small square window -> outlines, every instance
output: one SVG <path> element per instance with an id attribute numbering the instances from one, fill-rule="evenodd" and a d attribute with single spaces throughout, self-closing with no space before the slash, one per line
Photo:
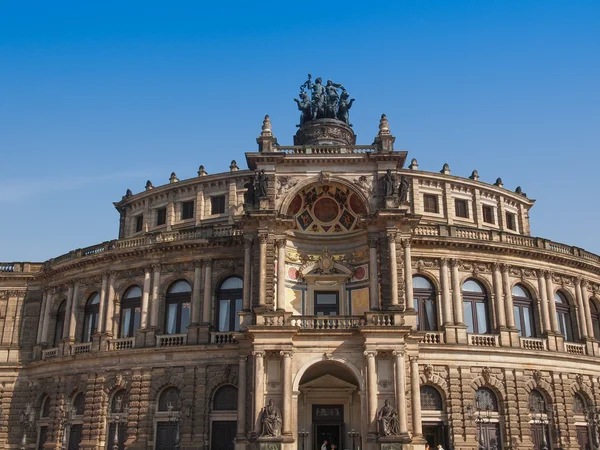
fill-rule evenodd
<path id="1" fill-rule="evenodd" d="M 494 207 L 486 205 L 482 206 L 483 217 L 483 221 L 487 223 L 494 224 L 495 224 L 494 209 Z"/>
<path id="2" fill-rule="evenodd" d="M 463 199 L 455 199 L 455 213 L 456 217 L 467 218 L 469 218 L 468 201 Z"/>
<path id="3" fill-rule="evenodd" d="M 143 229 L 143 215 L 139 215 L 135 217 L 136 221 L 136 225 L 135 230 L 137 232 L 141 232 Z"/>
<path id="4" fill-rule="evenodd" d="M 222 195 L 221 196 L 217 196 L 211 197 L 211 214 L 221 214 L 225 213 L 225 197 L 226 196 Z"/>
<path id="5" fill-rule="evenodd" d="M 181 219 L 183 220 L 190 219 L 194 217 L 194 202 L 192 201 L 187 201 L 182 203 L 181 208 Z"/>
<path id="6" fill-rule="evenodd" d="M 508 212 L 506 212 L 506 227 L 511 230 L 516 231 L 516 215 L 512 213 Z"/>
<path id="7" fill-rule="evenodd" d="M 166 222 L 166 207 L 161 207 L 163 208 L 158 208 L 156 211 L 156 224 L 157 226 L 164 225 Z"/>
<path id="8" fill-rule="evenodd" d="M 424 194 L 424 211 L 428 213 L 439 213 L 438 201 L 438 197 L 437 195 L 429 194 Z"/>

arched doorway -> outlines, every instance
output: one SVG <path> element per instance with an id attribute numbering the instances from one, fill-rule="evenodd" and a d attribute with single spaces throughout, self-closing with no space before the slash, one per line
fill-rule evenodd
<path id="1" fill-rule="evenodd" d="M 445 448 L 448 448 L 448 439 L 447 418 L 441 394 L 436 388 L 430 385 L 425 385 L 420 387 L 420 399 L 422 415 L 422 421 L 423 437 L 433 450 L 440 444 Z"/>
<path id="2" fill-rule="evenodd" d="M 354 448 L 362 447 L 361 440 L 365 434 L 361 428 L 362 396 L 360 390 L 360 383 L 353 371 L 341 361 L 325 360 L 314 364 L 307 368 L 301 376 L 298 387 L 297 415 L 298 447 L 307 450 L 320 450 L 325 443 L 327 450 L 338 449 L 352 449 L 354 437 Z"/>

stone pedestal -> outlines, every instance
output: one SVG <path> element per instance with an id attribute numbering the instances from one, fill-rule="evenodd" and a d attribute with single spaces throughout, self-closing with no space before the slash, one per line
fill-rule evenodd
<path id="1" fill-rule="evenodd" d="M 465 325 L 446 325 L 445 327 L 446 339 L 446 343 L 451 344 L 456 344 L 465 345 L 468 343 L 468 339 Z"/>
<path id="2" fill-rule="evenodd" d="M 156 334 L 157 328 L 148 328 L 146 329 L 138 329 L 136 332 L 136 342 L 135 344 L 136 348 L 152 347 L 156 347 Z"/>
<path id="3" fill-rule="evenodd" d="M 255 450 L 281 450 L 284 442 L 284 437 L 264 437 L 260 436 L 262 437 L 258 437 L 255 443 Z"/>
<path id="4" fill-rule="evenodd" d="M 598 356 L 599 354 L 599 344 L 597 340 L 591 338 L 587 338 L 586 341 L 586 347 L 588 356 Z"/>
<path id="5" fill-rule="evenodd" d="M 352 146 L 356 145 L 356 137 L 352 129 L 345 123 L 336 119 L 329 119 L 325 118 L 313 120 L 303 125 L 299 129 L 294 137 L 294 145 L 325 145 Z"/>
<path id="6" fill-rule="evenodd" d="M 257 200 L 259 200 L 259 209 L 262 210 L 268 210 L 269 208 L 269 199 L 266 197 L 261 197 Z"/>
<path id="7" fill-rule="evenodd" d="M 410 448 L 411 439 L 408 433 L 404 433 L 397 436 L 393 436 L 379 437 L 377 440 L 378 448 L 381 450 L 409 450 Z"/>
<path id="8" fill-rule="evenodd" d="M 208 344 L 210 341 L 210 325 L 206 324 L 200 324 L 198 328 L 198 344 Z"/>
<path id="9" fill-rule="evenodd" d="M 252 325 L 252 312 L 248 310 L 243 310 L 238 313 L 239 319 L 240 330 L 242 331 L 247 330 L 248 326 Z"/>
<path id="10" fill-rule="evenodd" d="M 198 324 L 192 324 L 188 326 L 187 331 L 187 341 L 188 345 L 195 345 L 199 343 L 199 331 L 200 325 Z"/>
<path id="11" fill-rule="evenodd" d="M 397 198 L 394 196 L 386 196 L 385 199 L 385 209 L 395 209 L 397 206 Z"/>

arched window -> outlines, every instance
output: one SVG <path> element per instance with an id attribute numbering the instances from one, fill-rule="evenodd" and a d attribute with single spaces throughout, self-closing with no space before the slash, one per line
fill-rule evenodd
<path id="1" fill-rule="evenodd" d="M 97 331 L 99 325 L 98 321 L 99 313 L 100 296 L 97 292 L 92 294 L 91 294 L 86 303 L 84 315 L 83 331 L 82 342 L 92 342 L 92 337 Z"/>
<path id="2" fill-rule="evenodd" d="M 420 387 L 420 395 L 421 409 L 427 411 L 443 411 L 443 405 L 442 398 L 438 390 L 432 386 L 425 385 Z"/>
<path id="3" fill-rule="evenodd" d="M 175 387 L 169 387 L 162 391 L 160 395 L 158 403 L 158 412 L 167 412 L 171 409 L 176 411 L 181 409 L 180 400 L 179 389 Z"/>
<path id="4" fill-rule="evenodd" d="M 593 331 L 593 335 L 595 339 L 600 340 L 600 311 L 598 307 L 597 303 L 593 298 L 589 300 L 590 305 L 590 309 Z"/>
<path id="5" fill-rule="evenodd" d="M 73 415 L 78 416 L 82 416 L 84 415 L 85 407 L 85 397 L 83 393 L 79 393 L 74 397 L 73 402 Z"/>
<path id="6" fill-rule="evenodd" d="M 523 337 L 531 337 L 535 336 L 533 316 L 534 307 L 533 306 L 533 301 L 528 291 L 522 286 L 517 284 L 512 288 L 513 303 L 513 307 L 515 323 L 516 328 L 519 330 L 519 335 Z"/>
<path id="7" fill-rule="evenodd" d="M 433 331 L 437 330 L 436 300 L 434 287 L 428 279 L 422 276 L 413 276 L 413 288 L 414 308 L 417 313 L 417 329 L 420 331 Z"/>
<path id="8" fill-rule="evenodd" d="M 135 336 L 135 331 L 140 328 L 141 312 L 141 304 L 142 290 L 137 286 L 131 286 L 125 293 L 121 302 L 120 338 L 131 337 Z"/>
<path id="9" fill-rule="evenodd" d="M 556 307 L 556 314 L 560 333 L 564 335 L 566 341 L 573 341 L 574 339 L 570 309 L 569 303 L 564 295 L 560 292 L 556 292 L 554 296 Z"/>
<path id="10" fill-rule="evenodd" d="M 534 389 L 531 392 L 529 396 L 529 408 L 531 413 L 546 414 L 546 401 L 543 395 L 539 391 Z"/>
<path id="11" fill-rule="evenodd" d="M 40 415 L 40 419 L 46 419 L 50 417 L 50 399 L 48 395 L 45 395 L 42 404 Z"/>
<path id="12" fill-rule="evenodd" d="M 213 411 L 224 411 L 237 410 L 237 403 L 238 391 L 236 387 L 231 385 L 226 385 L 219 388 L 215 393 L 213 400 Z"/>
<path id="13" fill-rule="evenodd" d="M 488 299 L 486 291 L 478 281 L 470 279 L 463 283 L 462 289 L 464 312 L 464 318 L 468 333 L 482 334 L 486 334 L 490 331 L 488 316 Z"/>
<path id="14" fill-rule="evenodd" d="M 242 308 L 242 300 L 243 284 L 242 279 L 235 277 L 230 277 L 223 281 L 217 293 L 217 303 L 218 331 L 235 331 L 239 330 L 239 318 L 238 313 Z"/>
<path id="15" fill-rule="evenodd" d="M 477 409 L 482 410 L 487 410 L 493 412 L 498 412 L 498 402 L 496 396 L 493 391 L 488 388 L 484 387 L 480 387 L 476 392 L 476 405 Z"/>
<path id="16" fill-rule="evenodd" d="M 186 281 L 180 280 L 173 283 L 168 289 L 166 299 L 166 306 L 167 312 L 166 317 L 165 330 L 166 334 L 178 334 L 187 332 L 187 328 L 190 323 L 191 291 L 192 291 L 190 284 Z"/>
<path id="17" fill-rule="evenodd" d="M 584 415 L 586 410 L 587 405 L 585 400 L 580 394 L 576 393 L 574 395 L 573 409 L 573 413 L 576 415 Z"/>
<path id="18" fill-rule="evenodd" d="M 56 318 L 56 322 L 54 338 L 54 347 L 58 347 L 59 342 L 62 338 L 64 328 L 65 320 L 66 305 L 66 301 L 62 301 L 57 311 Z"/>

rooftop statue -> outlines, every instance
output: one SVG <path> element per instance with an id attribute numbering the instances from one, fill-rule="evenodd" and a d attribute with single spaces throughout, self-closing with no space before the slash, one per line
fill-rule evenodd
<path id="1" fill-rule="evenodd" d="M 309 73 L 307 81 L 300 86 L 300 90 L 299 99 L 294 99 L 301 113 L 299 127 L 312 120 L 326 118 L 339 120 L 351 126 L 349 122 L 349 111 L 354 101 L 346 90 L 343 85 L 328 80 L 326 85 L 323 85 L 322 78 L 316 78 L 313 84 L 311 75 Z M 312 96 L 309 100 L 308 90 L 310 90 Z M 341 89 L 341 94 L 337 91 Z"/>

